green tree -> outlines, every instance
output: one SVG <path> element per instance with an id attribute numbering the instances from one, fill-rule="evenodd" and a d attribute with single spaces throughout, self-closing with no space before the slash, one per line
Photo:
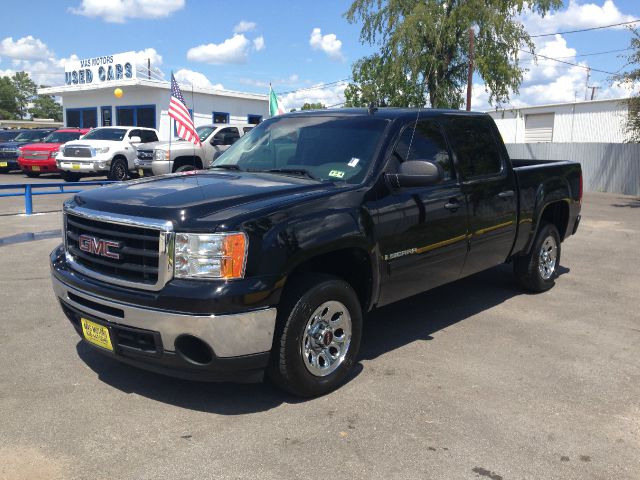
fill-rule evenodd
<path id="1" fill-rule="evenodd" d="M 626 67 L 631 67 L 631 69 L 617 75 L 612 78 L 620 84 L 626 86 L 632 89 L 637 86 L 640 81 L 640 30 L 631 28 L 632 38 L 630 44 L 632 51 L 627 57 L 627 62 Z M 634 95 L 627 99 L 628 112 L 625 127 L 628 142 L 640 143 L 640 92 L 636 91 Z"/>
<path id="2" fill-rule="evenodd" d="M 326 109 L 325 105 L 319 102 L 317 103 L 304 103 L 302 107 L 301 106 L 301 110 L 313 110 Z"/>
<path id="3" fill-rule="evenodd" d="M 14 119 L 18 117 L 18 106 L 16 102 L 16 92 L 13 83 L 9 77 L 0 77 L 0 119 Z"/>
<path id="4" fill-rule="evenodd" d="M 356 62 L 353 66 L 353 82 L 345 89 L 346 104 L 350 106 L 364 106 L 371 102 L 396 106 L 429 106 L 441 108 L 459 108 L 463 103 L 469 60 L 469 29 L 475 27 L 474 71 L 483 79 L 491 103 L 501 104 L 508 101 L 511 91 L 516 94 L 524 76 L 518 60 L 521 48 L 533 51 L 534 45 L 524 27 L 516 18 L 526 9 L 543 14 L 562 6 L 562 0 L 531 0 L 525 3 L 521 0 L 354 0 L 344 17 L 351 23 L 362 23 L 360 39 L 363 43 L 379 46 L 379 52 Z"/>
<path id="5" fill-rule="evenodd" d="M 38 95 L 33 102 L 33 106 L 28 110 L 32 117 L 37 118 L 50 118 L 56 121 L 62 121 L 62 107 L 59 103 L 55 101 L 54 97 L 50 95 Z"/>
<path id="6" fill-rule="evenodd" d="M 33 101 L 37 91 L 37 87 L 26 72 L 16 72 L 11 80 L 15 89 L 16 93 L 15 99 L 18 107 L 18 114 L 21 119 L 27 117 L 29 104 Z"/>

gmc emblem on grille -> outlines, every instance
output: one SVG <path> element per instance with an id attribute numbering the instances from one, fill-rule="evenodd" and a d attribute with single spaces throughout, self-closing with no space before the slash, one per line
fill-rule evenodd
<path id="1" fill-rule="evenodd" d="M 93 254 L 102 256 L 118 260 L 120 258 L 120 254 L 111 250 L 112 249 L 117 249 L 121 248 L 121 242 L 117 242 L 108 240 L 101 239 L 87 235 L 79 235 L 78 245 L 81 250 Z"/>

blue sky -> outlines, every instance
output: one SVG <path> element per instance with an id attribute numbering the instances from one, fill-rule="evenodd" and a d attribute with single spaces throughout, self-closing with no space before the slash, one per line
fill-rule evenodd
<path id="1" fill-rule="evenodd" d="M 225 89 L 266 93 L 270 81 L 277 92 L 288 92 L 350 77 L 352 62 L 374 50 L 359 43 L 359 25 L 349 25 L 343 17 L 350 1 L 253 2 L 235 3 L 199 0 L 111 0 L 23 1 L 3 0 L 3 21 L 0 31 L 0 75 L 12 74 L 16 70 L 28 70 L 38 83 L 58 84 L 63 82 L 62 70 L 65 59 L 77 57 L 84 58 L 132 50 L 141 51 L 140 59 L 149 57 L 166 77 L 173 70 L 182 82 L 221 87 Z M 616 53 L 583 57 L 579 55 L 628 48 L 630 33 L 621 28 L 542 38 L 535 40 L 539 53 L 609 72 L 618 71 L 625 63 Z M 531 34 L 554 32 L 640 19 L 640 3 L 636 0 L 566 1 L 563 10 L 545 19 L 535 15 L 525 15 L 522 19 Z M 525 54 L 522 61 L 529 69 L 519 95 L 513 95 L 512 104 L 517 106 L 568 101 L 584 97 L 585 69 L 542 60 L 535 66 Z M 321 101 L 326 104 L 341 103 L 344 83 L 281 95 L 288 109 L 298 106 L 305 101 Z M 591 84 L 599 87 L 597 98 L 626 96 L 630 90 L 608 84 L 606 73 L 592 72 Z M 477 78 L 474 93 L 474 108 L 485 107 L 487 98 L 481 79 Z"/>

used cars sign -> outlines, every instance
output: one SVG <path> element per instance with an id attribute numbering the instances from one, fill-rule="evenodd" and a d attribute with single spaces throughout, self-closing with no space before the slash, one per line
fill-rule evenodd
<path id="1" fill-rule="evenodd" d="M 70 85 L 99 83 L 134 78 L 136 77 L 136 56 L 135 52 L 127 52 L 123 53 L 67 62 L 65 65 L 65 84 Z"/>

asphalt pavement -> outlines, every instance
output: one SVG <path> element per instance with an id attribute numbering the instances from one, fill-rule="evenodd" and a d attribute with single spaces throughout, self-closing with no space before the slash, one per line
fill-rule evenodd
<path id="1" fill-rule="evenodd" d="M 522 293 L 513 283 L 510 266 L 504 265 L 376 311 L 366 321 L 359 364 L 347 385 L 324 397 L 302 402 L 266 384 L 244 385 L 194 383 L 151 374 L 104 358 L 84 345 L 59 309 L 50 287 L 47 255 L 59 241 L 59 212 L 32 216 L 0 216 L 0 479 L 290 479 L 594 479 L 640 479 L 640 254 L 640 199 L 608 194 L 585 194 L 581 229 L 563 244 L 560 275 L 552 291 L 536 295 Z"/>

